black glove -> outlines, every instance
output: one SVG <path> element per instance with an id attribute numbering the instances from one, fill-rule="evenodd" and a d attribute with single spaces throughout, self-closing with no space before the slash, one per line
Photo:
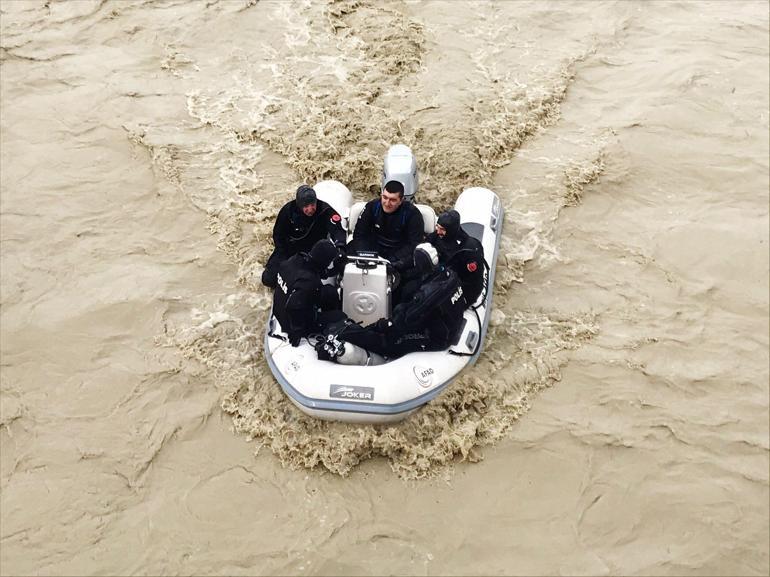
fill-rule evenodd
<path id="1" fill-rule="evenodd" d="M 392 324 L 390 320 L 386 318 L 381 318 L 376 321 L 373 325 L 374 329 L 380 332 L 384 332 L 389 329 Z"/>
<path id="2" fill-rule="evenodd" d="M 399 271 L 403 271 L 409 267 L 409 262 L 405 260 L 401 259 L 391 262 L 391 266 L 395 269 Z"/>
<path id="3" fill-rule="evenodd" d="M 326 269 L 320 273 L 320 277 L 322 280 L 330 277 L 337 276 L 339 273 L 336 267 Z"/>
<path id="4" fill-rule="evenodd" d="M 336 258 L 333 262 L 333 270 L 336 275 L 342 275 L 346 264 L 346 258 L 344 254 Z"/>

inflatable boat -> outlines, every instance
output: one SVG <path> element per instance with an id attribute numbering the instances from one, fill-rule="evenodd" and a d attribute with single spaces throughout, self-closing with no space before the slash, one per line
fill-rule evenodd
<path id="1" fill-rule="evenodd" d="M 503 221 L 503 211 L 498 195 L 485 188 L 467 188 L 459 195 L 453 207 L 461 216 L 461 228 L 482 243 L 485 259 L 485 287 L 477 301 L 464 312 L 464 327 L 457 341 L 446 350 L 435 352 L 414 352 L 389 361 L 368 353 L 350 365 L 318 359 L 313 336 L 302 340 L 299 346 L 293 348 L 282 334 L 278 320 L 271 314 L 265 334 L 264 349 L 267 362 L 273 374 L 287 396 L 303 412 L 321 419 L 370 424 L 392 423 L 404 419 L 441 393 L 464 369 L 473 365 L 481 352 L 491 312 L 495 269 Z M 354 255 L 349 258 L 340 279 L 331 280 L 340 286 L 343 310 L 349 317 L 365 326 L 389 315 L 393 279 L 385 260 L 374 256 Z M 365 202 L 353 203 L 351 193 L 340 181 L 326 180 L 313 185 L 317 196 L 332 205 L 339 212 L 350 239 Z M 412 202 L 417 185 L 417 172 L 411 152 L 405 145 L 395 145 L 388 152 L 383 179 L 397 179 L 405 183 L 405 201 Z M 426 234 L 434 231 L 437 216 L 431 207 L 414 203 L 423 215 Z"/>

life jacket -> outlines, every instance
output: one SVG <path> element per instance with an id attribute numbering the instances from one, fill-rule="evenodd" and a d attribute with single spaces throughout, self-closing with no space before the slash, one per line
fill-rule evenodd
<path id="1" fill-rule="evenodd" d="M 289 241 L 293 243 L 297 243 L 307 238 L 316 226 L 322 222 L 322 218 L 325 207 L 320 203 L 323 201 L 317 201 L 317 208 L 314 216 L 307 216 L 294 204 L 289 212 L 289 220 L 290 226 Z M 320 235 L 318 239 L 323 238 Z"/>
<path id="2" fill-rule="evenodd" d="M 454 270 L 441 268 L 427 278 L 425 283 L 408 302 L 398 305 L 394 313 L 393 323 L 401 328 L 408 329 L 420 329 L 427 328 L 432 342 L 448 347 L 457 337 L 462 327 L 463 313 L 467 306 L 462 287 L 457 274 Z"/>
<path id="3" fill-rule="evenodd" d="M 333 242 L 344 243 L 345 235 L 340 223 L 341 219 L 331 205 L 318 199 L 316 213 L 312 216 L 306 216 L 294 203 L 289 211 L 289 234 L 288 241 L 300 251 L 306 252 L 310 250 L 315 243 L 331 234 Z"/>
<path id="4" fill-rule="evenodd" d="M 439 262 L 446 267 L 450 267 L 457 272 L 464 289 L 466 300 L 470 306 L 474 303 L 483 290 L 485 275 L 485 263 L 483 247 L 479 241 L 461 229 L 453 238 L 439 237 L 435 232 L 428 236 L 428 241 L 435 246 L 439 254 Z"/>
<path id="5" fill-rule="evenodd" d="M 382 208 L 381 200 L 377 200 L 373 210 L 373 216 L 374 232 L 377 243 L 381 248 L 392 249 L 400 248 L 404 244 L 403 232 L 410 219 L 417 210 L 410 202 L 404 201 L 395 213 L 387 214 Z"/>

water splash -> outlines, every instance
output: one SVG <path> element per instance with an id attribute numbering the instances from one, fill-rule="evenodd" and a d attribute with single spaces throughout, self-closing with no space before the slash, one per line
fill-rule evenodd
<path id="1" fill-rule="evenodd" d="M 377 192 L 382 159 L 389 143 L 403 142 L 413 147 L 421 169 L 420 199 L 440 210 L 451 205 L 463 186 L 493 186 L 494 173 L 511 162 L 520 148 L 559 119 L 560 107 L 574 74 L 575 57 L 523 84 L 508 75 L 500 75 L 480 57 L 477 61 L 479 81 L 470 99 L 455 111 L 448 110 L 441 126 L 426 124 L 422 109 L 408 111 L 392 105 L 391 94 L 383 93 L 383 77 L 394 90 L 419 71 L 424 49 L 423 27 L 409 18 L 401 3 L 380 4 L 360 0 L 329 3 L 325 8 L 327 27 L 320 30 L 309 13 L 315 5 L 279 6 L 277 16 L 293 23 L 296 42 L 280 49 L 266 48 L 270 62 L 256 66 L 272 78 L 268 86 L 253 79 L 246 67 L 227 89 L 190 91 L 187 104 L 190 117 L 197 123 L 186 147 L 139 129 L 129 133 L 132 140 L 146 147 L 159 171 L 206 213 L 221 248 L 238 267 L 239 279 L 247 290 L 193 315 L 189 323 L 168 324 L 159 344 L 177 347 L 184 355 L 209 367 L 223 392 L 222 410 L 232 415 L 235 430 L 271 450 L 286 466 L 324 469 L 344 476 L 365 459 L 384 456 L 399 477 L 418 478 L 447 472 L 455 460 L 479 460 L 479 448 L 502 438 L 528 407 L 533 394 L 559 380 L 565 351 L 575 349 L 597 332 L 593 317 L 566 317 L 550 312 L 516 311 L 508 301 L 512 284 L 523 282 L 526 263 L 542 254 L 557 254 L 548 237 L 561 207 L 575 201 L 603 169 L 603 158 L 561 161 L 561 180 L 554 174 L 559 200 L 547 200 L 546 210 L 523 210 L 517 200 L 525 191 L 506 191 L 506 227 L 496 273 L 494 314 L 483 353 L 473 369 L 460 376 L 453 386 L 403 423 L 391 426 L 359 426 L 315 420 L 299 411 L 285 396 L 271 374 L 263 356 L 262 332 L 270 306 L 270 293 L 259 284 L 259 273 L 270 252 L 273 219 L 287 195 L 276 196 L 272 190 L 291 190 L 296 184 L 332 178 L 343 182 L 362 200 Z M 309 73 L 330 53 L 341 50 L 336 64 L 344 69 L 321 75 Z M 383 30 L 409 37 L 401 57 L 382 40 Z M 281 160 L 292 171 L 272 175 L 263 169 L 265 154 Z M 308 44 L 320 53 L 308 61 Z"/>

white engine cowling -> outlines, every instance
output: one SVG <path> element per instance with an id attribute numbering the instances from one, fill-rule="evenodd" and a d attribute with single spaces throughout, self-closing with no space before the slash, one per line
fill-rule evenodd
<path id="1" fill-rule="evenodd" d="M 383 188 L 388 181 L 394 180 L 400 182 L 404 187 L 404 199 L 412 202 L 418 189 L 418 173 L 416 160 L 410 148 L 403 144 L 397 144 L 390 147 L 384 161 L 384 165 L 381 185 Z"/>

